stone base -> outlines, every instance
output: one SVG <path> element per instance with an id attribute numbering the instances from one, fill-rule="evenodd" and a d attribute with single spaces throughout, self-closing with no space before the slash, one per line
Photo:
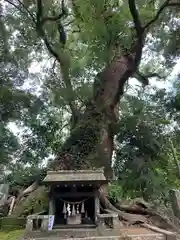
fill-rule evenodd
<path id="1" fill-rule="evenodd" d="M 69 229 L 53 230 L 45 233 L 38 231 L 40 232 L 33 232 L 29 235 L 25 235 L 23 239 L 46 240 L 62 240 L 66 239 L 83 240 L 106 240 L 110 239 L 115 240 L 175 240 L 174 236 L 177 237 L 172 233 L 168 232 L 168 235 L 166 231 L 162 233 L 145 228 L 140 227 L 142 228 L 134 227 L 136 228 L 129 227 L 127 228 L 111 229 L 104 229 L 104 230 L 100 235 L 96 228 L 94 229 L 75 229 L 73 228 Z M 170 236 L 174 238 L 171 239 Z"/>
<path id="2" fill-rule="evenodd" d="M 41 225 L 40 227 L 41 231 L 48 231 L 49 217 L 49 215 L 31 215 L 27 217 L 26 228 L 25 230 L 28 232 L 34 231 L 33 230 L 33 222 L 36 222 L 37 220 L 41 220 Z"/>
<path id="3" fill-rule="evenodd" d="M 43 219 L 42 220 L 41 227 L 41 231 L 48 231 L 49 218 L 47 217 Z"/>

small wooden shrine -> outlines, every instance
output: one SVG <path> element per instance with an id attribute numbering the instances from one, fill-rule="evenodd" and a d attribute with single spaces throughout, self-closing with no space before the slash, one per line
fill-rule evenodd
<path id="1" fill-rule="evenodd" d="M 94 170 L 80 170 L 72 171 L 74 170 L 64 171 L 48 171 L 44 181 L 49 187 L 49 215 L 54 215 L 55 217 L 54 225 L 58 226 L 69 225 L 73 225 L 73 227 L 77 225 L 95 225 L 97 221 L 97 217 L 100 212 L 100 205 L 99 201 L 98 190 L 100 187 L 108 182 L 105 177 L 103 169 L 98 169 Z"/>

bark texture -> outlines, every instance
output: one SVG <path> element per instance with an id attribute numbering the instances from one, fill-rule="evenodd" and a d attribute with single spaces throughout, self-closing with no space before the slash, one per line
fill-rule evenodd
<path id="1" fill-rule="evenodd" d="M 52 166 L 55 169 L 67 169 L 101 167 L 105 167 L 105 174 L 107 178 L 112 178 L 111 161 L 113 149 L 113 143 L 115 132 L 113 131 L 113 127 L 117 120 L 117 112 L 119 99 L 123 93 L 124 85 L 130 76 L 134 73 L 135 69 L 131 53 L 131 61 L 129 60 L 129 56 L 122 56 L 117 54 L 117 55 L 112 61 L 102 72 L 98 74 L 97 79 L 95 79 L 94 88 L 94 95 L 87 105 L 85 111 L 80 120 L 72 131 L 70 136 L 65 143 Z M 96 81 L 100 81 L 97 86 Z"/>

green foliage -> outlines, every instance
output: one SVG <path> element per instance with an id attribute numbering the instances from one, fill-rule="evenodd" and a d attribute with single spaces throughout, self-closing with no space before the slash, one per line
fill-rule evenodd
<path id="1" fill-rule="evenodd" d="M 26 218 L 9 217 L 8 217 L 4 217 L 0 219 L 0 228 L 4 231 L 9 231 L 21 229 L 24 229 L 26 224 Z"/>
<path id="2" fill-rule="evenodd" d="M 24 230 L 15 230 L 13 231 L 4 231 L 0 232 L 0 236 L 1 240 L 17 240 L 20 236 L 21 238 L 21 234 L 22 235 Z"/>
<path id="3" fill-rule="evenodd" d="M 169 129 L 171 123 L 166 110 L 165 97 L 167 96 L 160 91 L 156 95 L 143 92 L 143 96 L 132 97 L 126 96 L 124 100 L 128 107 L 124 109 L 119 126 L 119 132 L 117 135 L 117 141 L 118 145 L 117 156 L 115 163 L 114 169 L 119 179 L 124 194 L 134 197 L 144 197 L 144 199 L 156 199 L 157 197 L 167 199 L 168 197 L 168 189 L 172 187 L 177 187 L 180 180 L 176 181 L 176 174 L 177 170 L 172 156 L 170 144 L 168 140 L 172 135 Z M 164 100 L 164 106 L 162 104 Z"/>
<path id="4" fill-rule="evenodd" d="M 122 199 L 123 193 L 122 188 L 120 184 L 117 182 L 115 182 L 108 185 L 108 195 L 110 200 L 114 202 L 117 202 L 121 197 Z"/>
<path id="5" fill-rule="evenodd" d="M 88 154 L 90 154 L 95 150 L 100 138 L 100 125 L 102 121 L 101 115 L 97 112 L 95 115 L 92 111 L 93 114 L 88 115 L 81 119 L 78 125 L 72 131 L 70 136 L 67 140 L 63 145 L 61 152 L 69 152 L 74 160 L 71 162 L 69 167 L 72 169 L 80 169 L 84 166 L 83 165 L 84 158 L 88 156 Z M 90 162 L 89 165 L 92 167 Z"/>
<path id="6" fill-rule="evenodd" d="M 11 172 L 7 177 L 6 181 L 11 183 L 11 186 L 27 187 L 33 183 L 35 181 L 39 181 L 39 182 L 45 177 L 46 169 L 39 168 L 35 167 L 25 167 L 22 165 L 18 165 L 16 164 L 12 167 Z"/>
<path id="7" fill-rule="evenodd" d="M 179 112 L 180 110 L 180 88 L 179 79 L 180 75 L 179 75 L 176 80 L 174 84 L 175 92 L 176 94 L 174 99 L 173 100 L 173 105 L 175 109 Z"/>
<path id="8" fill-rule="evenodd" d="M 6 164 L 12 160 L 11 155 L 12 154 L 19 148 L 19 144 L 15 135 L 1 122 L 0 125 L 0 164 Z"/>

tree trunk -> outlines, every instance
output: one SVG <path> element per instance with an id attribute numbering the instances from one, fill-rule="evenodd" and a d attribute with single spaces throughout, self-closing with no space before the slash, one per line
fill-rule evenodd
<path id="1" fill-rule="evenodd" d="M 170 190 L 169 194 L 170 196 L 170 200 L 172 205 L 172 209 L 175 216 L 180 219 L 180 191 L 178 190 L 172 190 L 174 189 Z"/>
<path id="2" fill-rule="evenodd" d="M 113 126 L 117 121 L 118 103 L 120 98 L 123 93 L 124 85 L 128 79 L 135 71 L 132 55 L 131 56 L 131 62 L 127 56 L 122 56 L 118 55 L 113 60 L 102 72 L 98 74 L 94 82 L 94 96 L 92 96 L 92 100 L 88 102 L 85 111 L 80 120 L 72 131 L 69 137 L 63 146 L 55 161 L 53 163 L 51 167 L 56 170 L 61 169 L 80 169 L 98 167 L 104 167 L 106 177 L 111 180 L 112 176 L 112 170 L 111 166 L 112 164 L 111 157 L 112 159 L 114 135 Z"/>
<path id="3" fill-rule="evenodd" d="M 169 143 L 170 141 L 170 146 L 173 158 L 175 166 L 176 166 L 176 174 L 178 179 L 180 179 L 180 165 L 177 157 L 176 148 L 175 148 L 173 143 L 171 139 L 170 139 Z"/>

